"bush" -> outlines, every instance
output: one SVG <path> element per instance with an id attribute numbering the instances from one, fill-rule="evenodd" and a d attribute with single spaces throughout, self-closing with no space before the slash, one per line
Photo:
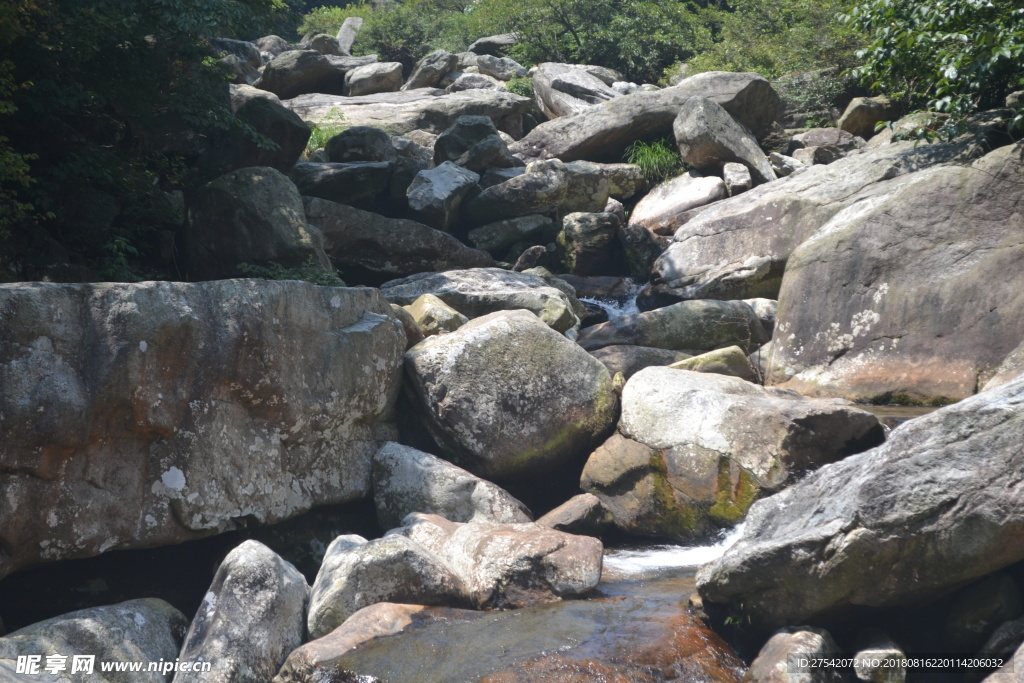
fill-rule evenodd
<path id="1" fill-rule="evenodd" d="M 454 52 L 464 51 L 472 40 L 467 13 L 473 5 L 454 1 L 446 4 L 436 0 L 409 0 L 403 3 L 375 6 L 369 15 L 353 47 L 354 53 L 364 54 L 376 53 L 381 61 L 399 62 L 403 64 L 403 70 L 406 76 L 421 58 L 438 48 Z"/>
<path id="2" fill-rule="evenodd" d="M 534 91 L 532 79 L 528 77 L 522 77 L 520 78 L 514 78 L 506 82 L 506 87 L 509 92 L 522 96 L 532 98 L 534 97 Z"/>
<path id="3" fill-rule="evenodd" d="M 624 159 L 629 163 L 639 166 L 643 172 L 650 186 L 654 186 L 681 173 L 686 170 L 686 166 L 674 141 L 669 138 L 662 138 L 650 142 L 642 141 L 635 142 L 625 149 Z"/>
<path id="4" fill-rule="evenodd" d="M 1024 84 L 1024 13 L 1018 0 L 933 0 L 927 4 L 909 0 L 874 0 L 859 4 L 842 18 L 844 23 L 871 36 L 868 46 L 858 54 L 865 63 L 852 72 L 872 87 L 914 108 L 925 108 L 950 114 L 945 130 L 951 134 L 961 127 L 965 118 L 979 109 L 1001 106 L 1007 93 Z M 1013 124 L 1021 126 L 1023 117 L 1018 112 Z"/>
<path id="5" fill-rule="evenodd" d="M 320 34 L 336 35 L 345 20 L 350 17 L 362 17 L 364 21 L 369 19 L 373 12 L 373 6 L 361 1 L 341 7 L 329 6 L 317 7 L 307 14 L 297 28 L 298 34 L 302 36 Z"/>
<path id="6" fill-rule="evenodd" d="M 334 109 L 319 123 L 315 123 L 311 125 L 311 134 L 303 155 L 307 158 L 315 151 L 325 147 L 328 140 L 348 128 L 343 112 Z"/>

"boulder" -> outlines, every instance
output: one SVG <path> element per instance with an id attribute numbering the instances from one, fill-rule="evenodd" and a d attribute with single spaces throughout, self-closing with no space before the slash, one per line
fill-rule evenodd
<path id="1" fill-rule="evenodd" d="M 352 280 L 376 285 L 389 278 L 400 277 L 452 268 L 486 268 L 493 265 L 493 259 L 487 253 L 465 246 L 451 235 L 410 220 L 387 218 L 378 214 L 360 210 L 346 205 L 307 196 L 304 202 L 307 219 L 323 232 L 325 250 L 336 267 Z"/>
<path id="2" fill-rule="evenodd" d="M 845 683 L 847 679 L 843 670 L 838 667 L 800 667 L 794 660 L 801 658 L 807 659 L 824 658 L 841 658 L 843 654 L 829 632 L 823 629 L 806 626 L 786 628 L 774 634 L 765 644 L 752 662 L 744 679 L 745 683 Z"/>
<path id="3" fill-rule="evenodd" d="M 1024 374 L 1024 341 L 1022 344 L 1015 348 L 1001 363 L 995 373 L 984 385 L 984 390 L 988 390 L 1002 385 Z"/>
<path id="4" fill-rule="evenodd" d="M 407 190 L 407 196 L 409 207 L 415 217 L 424 223 L 445 232 L 451 232 L 459 217 L 463 200 L 476 186 L 480 176 L 472 171 L 449 161 L 444 161 L 434 168 L 421 171 L 417 174 Z"/>
<path id="5" fill-rule="evenodd" d="M 9 505 L 0 510 L 0 577 L 30 563 L 96 555 L 112 549 L 160 546 L 251 525 L 281 521 L 319 505 L 355 500 L 369 495 L 370 458 L 392 429 L 389 418 L 399 387 L 404 336 L 386 301 L 376 290 L 320 287 L 300 282 L 232 280 L 193 284 L 164 282 L 90 285 L 17 284 L 0 286 L 0 381 L 7 390 L 0 397 L 4 434 L 0 459 L 12 468 L 0 477 Z"/>
<path id="6" fill-rule="evenodd" d="M 590 352 L 595 358 L 601 361 L 613 376 L 618 373 L 622 373 L 627 380 L 642 369 L 653 366 L 668 366 L 676 362 L 692 357 L 692 354 L 673 350 L 631 345 L 612 345 L 599 348 Z"/>
<path id="7" fill-rule="evenodd" d="M 255 87 L 272 92 L 283 100 L 310 93 L 342 95 L 344 91 L 345 70 L 333 64 L 322 54 L 315 50 L 288 50 L 273 58 L 266 66 L 261 77 L 253 83 Z"/>
<path id="8" fill-rule="evenodd" d="M 511 58 L 495 56 L 486 54 L 477 54 L 471 64 L 476 67 L 480 73 L 501 81 L 506 81 L 527 76 L 527 69 Z"/>
<path id="9" fill-rule="evenodd" d="M 579 114 L 588 110 L 596 105 L 621 96 L 621 95 L 583 67 L 578 65 L 545 62 L 537 66 L 532 77 L 536 103 L 541 112 L 549 119 Z"/>
<path id="10" fill-rule="evenodd" d="M 510 48 L 518 42 L 518 37 L 513 33 L 505 33 L 496 35 L 483 37 L 473 42 L 468 48 L 468 52 L 475 53 L 479 55 L 494 55 L 501 56 Z"/>
<path id="11" fill-rule="evenodd" d="M 542 242 L 549 241 L 555 237 L 555 225 L 550 217 L 538 214 L 533 214 L 497 221 L 469 231 L 468 238 L 471 243 L 478 248 L 487 251 L 496 256 L 503 254 L 514 244 L 527 240 Z"/>
<path id="12" fill-rule="evenodd" d="M 832 147 L 844 154 L 865 148 L 866 144 L 864 139 L 839 128 L 814 128 L 792 136 L 788 151 L 784 150 L 791 154 L 796 150 L 808 147 Z"/>
<path id="13" fill-rule="evenodd" d="M 749 169 L 741 163 L 733 162 L 728 162 L 723 165 L 722 177 L 729 196 L 733 196 L 749 190 L 753 187 L 753 181 Z"/>
<path id="14" fill-rule="evenodd" d="M 994 150 L 969 166 L 946 166 L 911 174 L 860 193 L 858 202 L 833 217 L 820 231 L 797 248 L 789 259 L 779 298 L 778 330 L 784 331 L 775 345 L 769 381 L 812 394 L 842 396 L 856 401 L 946 403 L 975 394 L 980 380 L 998 366 L 1024 337 L 1024 273 L 1016 266 L 1024 257 L 1024 193 L 1019 182 L 1024 166 L 1019 145 Z"/>
<path id="15" fill-rule="evenodd" d="M 422 337 L 454 331 L 468 322 L 468 318 L 446 304 L 436 296 L 428 293 L 421 296 L 408 306 L 404 307 L 409 313 L 422 333 Z"/>
<path id="16" fill-rule="evenodd" d="M 480 187 L 483 189 L 499 184 L 525 173 L 525 166 L 514 166 L 507 168 L 494 167 L 486 170 L 481 176 Z"/>
<path id="17" fill-rule="evenodd" d="M 751 509 L 742 538 L 719 559 L 699 570 L 698 587 L 706 602 L 739 604 L 754 624 L 771 625 L 797 623 L 859 605 L 878 607 L 930 600 L 958 586 L 1024 559 L 1024 546 L 1017 542 L 1024 530 L 1018 487 L 1024 463 L 1020 442 L 1024 427 L 1024 380 L 1020 379 L 902 424 L 882 446 L 824 467 L 795 485 L 760 502 Z"/>
<path id="18" fill-rule="evenodd" d="M 458 61 L 458 56 L 443 50 L 437 50 L 422 58 L 416 65 L 406 82 L 402 87 L 402 90 L 410 90 L 422 88 L 433 88 L 448 73 L 454 69 Z"/>
<path id="19" fill-rule="evenodd" d="M 683 160 L 698 171 L 721 175 L 724 164 L 728 162 L 742 163 L 750 171 L 754 184 L 762 184 L 775 180 L 775 175 L 755 137 L 732 117 L 722 106 L 713 100 L 698 95 L 688 99 L 681 107 L 673 125 L 673 132 Z"/>
<path id="20" fill-rule="evenodd" d="M 657 260 L 669 245 L 671 240 L 654 233 L 641 225 L 634 223 L 624 223 L 620 220 L 617 231 L 617 236 L 622 249 L 622 255 L 631 275 L 636 282 L 649 281 L 653 267 Z"/>
<path id="21" fill-rule="evenodd" d="M 498 311 L 524 309 L 531 311 L 547 324 L 561 333 L 575 326 L 579 321 L 573 310 L 578 303 L 570 296 L 535 275 L 482 267 L 465 270 L 453 270 L 440 273 L 425 273 L 381 284 L 381 293 L 391 302 L 406 305 L 413 303 L 422 294 L 431 293 L 439 297 L 447 304 L 470 318 L 474 318 Z"/>
<path id="22" fill-rule="evenodd" d="M 579 184 L 581 180 L 587 180 L 586 188 L 595 187 L 599 191 L 590 190 L 588 194 L 594 197 L 595 202 L 602 191 L 599 185 L 588 179 L 594 176 L 599 176 L 605 178 L 608 184 L 608 195 L 618 200 L 626 200 L 643 191 L 646 187 L 646 180 L 642 170 L 638 165 L 623 163 L 598 163 L 587 161 L 573 161 L 564 165 L 570 174 L 570 195 L 576 194 L 575 185 Z"/>
<path id="23" fill-rule="evenodd" d="M 312 94 L 299 96 L 283 103 L 306 121 L 320 123 L 338 116 L 351 125 L 362 125 L 386 128 L 392 135 L 406 135 L 418 130 L 439 134 L 448 128 L 462 115 L 490 117 L 497 128 L 517 137 L 522 136 L 522 114 L 529 110 L 532 100 L 506 91 L 476 89 L 447 94 L 444 90 L 424 88 L 417 90 L 346 98 L 332 95 Z"/>
<path id="24" fill-rule="evenodd" d="M 604 165 L 590 162 L 577 161 L 565 164 L 565 168 L 568 173 L 568 187 L 560 208 L 561 213 L 567 214 L 576 212 L 593 213 L 602 213 L 609 199 L 610 187 L 609 175 L 605 170 Z"/>
<path id="25" fill-rule="evenodd" d="M 221 564 L 188 630 L 179 658 L 186 661 L 214 662 L 216 668 L 207 673 L 179 671 L 174 678 L 174 683 L 188 683 L 210 681 L 217 683 L 245 683 L 270 680 L 277 672 L 290 652 L 302 644 L 309 590 L 306 580 L 298 570 L 260 542 L 249 540 L 232 550 Z"/>
<path id="26" fill-rule="evenodd" d="M 402 83 L 402 65 L 398 62 L 378 62 L 354 68 L 345 74 L 345 95 L 349 97 L 355 97 L 400 90 Z"/>
<path id="27" fill-rule="evenodd" d="M 522 272 L 532 270 L 539 267 L 545 267 L 551 263 L 551 255 L 545 246 L 541 245 L 536 245 L 528 248 L 517 258 L 512 270 L 515 272 Z"/>
<path id="28" fill-rule="evenodd" d="M 162 600 L 150 598 L 126 601 L 115 605 L 84 609 L 31 625 L 0 638 L 0 677 L 9 681 L 39 680 L 44 681 L 95 681 L 99 683 L 121 683 L 128 680 L 140 683 L 164 683 L 177 660 L 181 639 L 188 622 L 186 616 Z M 125 664 L 162 661 L 169 665 L 167 671 L 141 672 L 131 674 L 130 679 L 123 674 L 103 671 L 99 663 Z M 19 657 L 37 657 L 38 670 L 25 672 L 17 668 Z M 67 658 L 54 663 L 62 667 L 52 675 L 45 673 L 49 657 L 60 656 Z M 71 674 L 79 657 L 92 659 L 91 669 L 78 669 L 78 675 Z"/>
<path id="29" fill-rule="evenodd" d="M 259 69 L 262 65 L 259 49 L 252 42 L 223 38 L 210 38 L 209 42 L 210 46 L 220 57 L 218 64 L 234 75 L 231 80 L 232 84 L 242 84 L 249 85 L 260 77 Z"/>
<path id="30" fill-rule="evenodd" d="M 703 537 L 742 519 L 752 502 L 763 494 L 777 491 L 807 471 L 880 443 L 885 435 L 875 416 L 838 399 L 808 399 L 783 391 L 767 389 L 737 378 L 650 366 L 634 375 L 623 388 L 623 408 L 619 428 L 622 435 L 615 435 L 592 455 L 583 471 L 582 488 L 597 495 L 613 514 L 615 524 L 627 532 L 683 540 Z"/>
<path id="31" fill-rule="evenodd" d="M 737 279 L 728 293 L 717 294 L 718 298 L 777 297 L 783 270 L 792 251 L 842 210 L 859 202 L 862 192 L 889 184 L 907 174 L 933 166 L 967 161 L 986 153 L 995 126 L 980 118 L 972 133 L 951 142 L 917 145 L 912 142 L 898 143 L 846 157 L 826 166 L 808 167 L 785 182 L 769 183 L 709 207 L 680 227 L 674 235 L 674 242 L 655 265 L 654 279 L 672 288 L 699 287 L 706 281 L 722 278 L 731 269 L 745 269 L 752 260 L 769 259 L 768 280 L 757 278 L 745 287 L 743 276 Z"/>
<path id="32" fill-rule="evenodd" d="M 478 174 L 492 167 L 512 167 L 515 163 L 505 143 L 499 136 L 493 122 L 487 116 L 462 116 L 438 137 L 434 146 L 434 163 L 439 165 L 446 161 L 450 161 Z"/>
<path id="33" fill-rule="evenodd" d="M 949 605 L 942 638 L 945 651 L 976 653 L 983 647 L 999 626 L 1022 615 L 1024 611 L 1020 587 L 1007 572 L 996 572 L 958 591 L 946 599 Z"/>
<path id="34" fill-rule="evenodd" d="M 382 129 L 365 126 L 355 126 L 346 129 L 330 138 L 325 145 L 325 151 L 330 162 L 338 163 L 371 162 L 393 162 L 398 157 L 390 135 Z"/>
<path id="35" fill-rule="evenodd" d="M 776 152 L 769 153 L 769 161 L 773 170 L 779 178 L 786 177 L 806 168 L 806 164 L 792 157 Z"/>
<path id="36" fill-rule="evenodd" d="M 585 594 L 597 586 L 601 572 L 603 544 L 596 538 L 568 534 L 532 523 L 506 524 L 491 522 L 454 523 L 436 515 L 411 514 L 403 527 L 390 532 L 385 538 L 408 538 L 444 560 L 462 580 L 476 609 L 506 609 L 556 601 L 561 598 Z"/>
<path id="37" fill-rule="evenodd" d="M 378 209 L 384 201 L 395 167 L 394 163 L 376 162 L 328 163 L 309 162 L 298 162 L 292 170 L 291 179 L 300 194 L 307 198 L 314 197 L 355 207 L 366 210 Z"/>
<path id="38" fill-rule="evenodd" d="M 465 206 L 464 219 L 470 226 L 478 226 L 504 219 L 533 214 L 554 212 L 560 207 L 565 198 L 568 188 L 568 173 L 564 164 L 556 159 L 528 165 L 526 172 L 499 184 L 487 188 L 467 202 Z"/>
<path id="39" fill-rule="evenodd" d="M 773 337 L 776 322 L 778 302 L 776 300 L 761 298 L 745 299 L 744 302 L 751 306 L 759 318 L 766 333 L 769 337 Z"/>
<path id="40" fill-rule="evenodd" d="M 313 36 L 309 43 L 310 48 L 324 55 L 349 56 L 347 51 L 341 49 L 340 43 L 336 37 L 321 33 Z"/>
<path id="41" fill-rule="evenodd" d="M 837 147 L 831 146 L 814 146 L 812 147 L 804 147 L 796 150 L 792 153 L 795 160 L 806 166 L 825 164 L 829 164 L 837 160 L 843 156 L 841 151 Z"/>
<path id="42" fill-rule="evenodd" d="M 714 176 L 705 176 L 698 171 L 692 170 L 659 184 L 639 201 L 634 208 L 629 219 L 629 224 L 640 226 L 657 235 L 671 236 L 680 225 L 679 219 L 693 208 L 712 203 L 727 196 L 727 188 L 722 179 Z"/>
<path id="43" fill-rule="evenodd" d="M 756 135 L 766 132 L 777 114 L 779 99 L 769 82 L 757 74 L 748 73 L 706 72 L 687 79 L 674 86 L 654 92 L 643 92 L 615 98 L 598 108 L 592 108 L 573 116 L 565 116 L 540 124 L 510 150 L 523 159 L 542 159 L 557 158 L 567 162 L 583 159 L 595 161 L 620 159 L 625 148 L 636 140 L 663 135 L 669 132 L 682 104 L 692 96 L 702 96 L 718 102 L 738 121 L 744 124 Z"/>
<path id="44" fill-rule="evenodd" d="M 556 240 L 558 247 L 560 259 L 568 272 L 575 275 L 596 275 L 608 272 L 611 264 L 613 243 L 619 226 L 619 218 L 611 213 L 570 213 L 562 220 L 562 229 Z"/>
<path id="45" fill-rule="evenodd" d="M 288 41 L 277 35 L 269 35 L 256 39 L 253 43 L 261 53 L 268 53 L 274 57 L 284 52 L 294 48 Z"/>
<path id="46" fill-rule="evenodd" d="M 589 493 L 584 493 L 575 496 L 538 519 L 536 524 L 572 534 L 599 536 L 612 524 L 612 514 L 597 497 Z"/>
<path id="47" fill-rule="evenodd" d="M 420 543 L 398 534 L 390 534 L 370 542 L 358 535 L 343 535 L 336 538 L 328 547 L 310 594 L 307 627 L 309 638 L 315 639 L 325 636 L 362 608 L 381 602 L 407 602 L 424 605 L 436 604 L 466 606 L 467 587 L 442 558 Z"/>
<path id="48" fill-rule="evenodd" d="M 475 89 L 487 89 L 504 90 L 505 86 L 496 78 L 480 73 L 460 73 L 446 86 L 445 90 L 449 93 Z"/>
<path id="49" fill-rule="evenodd" d="M 883 95 L 876 97 L 857 97 L 852 100 L 837 122 L 837 128 L 865 139 L 871 138 L 875 133 L 875 125 L 880 122 L 896 119 L 896 107 L 889 98 Z"/>
<path id="50" fill-rule="evenodd" d="M 744 350 L 751 351 L 769 340 L 751 306 L 739 301 L 702 300 L 681 302 L 673 305 L 637 314 L 625 315 L 598 326 L 591 327 L 580 334 L 579 344 L 589 351 L 612 345 L 624 344 L 678 350 L 706 351 L 739 344 Z"/>
<path id="51" fill-rule="evenodd" d="M 299 190 L 289 178 L 275 169 L 267 167 L 250 167 L 229 172 L 199 188 L 196 192 L 189 207 L 186 232 L 189 275 L 196 279 L 214 279 L 241 275 L 240 263 L 265 266 L 274 263 L 286 267 L 299 267 L 309 264 L 329 271 L 330 265 L 323 250 L 323 238 L 319 232 L 308 228 L 303 211 Z"/>
<path id="52" fill-rule="evenodd" d="M 737 346 L 733 346 L 715 350 L 700 355 L 674 362 L 669 367 L 674 369 L 731 376 L 752 382 L 758 382 L 758 374 L 745 352 Z"/>
<path id="53" fill-rule="evenodd" d="M 603 365 L 572 342 L 551 329 L 530 312 L 514 310 L 497 312 L 472 321 L 454 332 L 425 339 L 405 355 L 409 386 L 416 410 L 447 457 L 474 473 L 492 479 L 507 479 L 533 475 L 584 455 L 612 428 L 618 407 L 610 376 Z"/>
<path id="54" fill-rule="evenodd" d="M 347 55 L 351 54 L 352 47 L 363 25 L 364 21 L 363 17 L 347 17 L 340 27 L 336 36 L 341 53 Z"/>
<path id="55" fill-rule="evenodd" d="M 379 525 L 385 529 L 398 527 L 409 513 L 418 512 L 439 515 L 452 522 L 479 522 L 524 523 L 532 521 L 532 516 L 526 506 L 501 488 L 433 455 L 396 443 L 388 443 L 374 456 L 373 471 L 374 500 Z"/>

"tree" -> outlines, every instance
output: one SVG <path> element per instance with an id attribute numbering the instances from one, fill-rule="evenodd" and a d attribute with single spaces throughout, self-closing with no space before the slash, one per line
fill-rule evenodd
<path id="1" fill-rule="evenodd" d="M 1017 0 L 874 0 L 857 5 L 843 20 L 871 37 L 868 46 L 858 54 L 865 62 L 853 72 L 873 87 L 905 102 L 912 108 L 925 108 L 950 114 L 947 132 L 956 131 L 966 116 L 980 109 L 1002 106 L 1006 94 L 1024 84 L 1024 9 Z M 1019 126 L 1023 120 L 1019 111 L 1013 123 Z"/>

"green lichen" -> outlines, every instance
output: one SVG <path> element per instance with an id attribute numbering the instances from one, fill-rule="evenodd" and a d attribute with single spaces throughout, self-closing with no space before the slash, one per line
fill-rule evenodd
<path id="1" fill-rule="evenodd" d="M 657 451 L 651 454 L 650 465 L 653 488 L 652 495 L 652 515 L 656 534 L 679 539 L 693 538 L 704 516 L 696 504 L 680 504 L 675 495 L 675 490 L 668 481 L 667 470 L 661 451 Z"/>
<path id="2" fill-rule="evenodd" d="M 759 496 L 761 488 L 757 480 L 745 469 L 740 469 L 738 480 L 734 486 L 732 482 L 731 471 L 732 463 L 728 458 L 722 457 L 719 461 L 719 470 L 715 495 L 715 502 L 709 511 L 709 516 L 720 522 L 734 524 L 743 519 L 752 504 Z"/>

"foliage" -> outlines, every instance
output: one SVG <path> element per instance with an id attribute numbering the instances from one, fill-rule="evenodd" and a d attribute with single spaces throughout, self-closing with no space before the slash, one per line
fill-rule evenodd
<path id="1" fill-rule="evenodd" d="M 627 162 L 639 166 L 648 182 L 652 187 L 670 178 L 677 176 L 685 170 L 685 166 L 675 142 L 667 138 L 661 138 L 650 142 L 638 141 L 630 145 L 625 151 L 624 157 Z"/>
<path id="2" fill-rule="evenodd" d="M 774 86 L 790 112 L 812 113 L 806 120 L 806 127 L 827 127 L 835 124 L 830 109 L 844 105 L 844 99 L 848 101 L 849 95 L 855 83 L 852 78 L 835 68 L 824 70 L 787 76 L 775 81 Z"/>
<path id="3" fill-rule="evenodd" d="M 422 57 L 437 49 L 443 49 L 453 52 L 464 51 L 473 39 L 470 35 L 468 13 L 473 6 L 471 0 L 408 0 L 401 3 L 376 5 L 369 15 L 353 47 L 354 53 L 376 53 L 381 61 L 401 62 L 407 75 Z"/>
<path id="4" fill-rule="evenodd" d="M 923 3 L 912 0 L 873 0 L 858 5 L 841 18 L 844 23 L 872 37 L 867 47 L 859 53 L 865 63 L 852 71 L 874 89 L 886 92 L 892 98 L 902 100 L 913 109 L 922 107 L 951 114 L 945 132 L 956 132 L 967 116 L 977 110 L 1002 105 L 1006 94 L 1024 83 L 1024 11 L 1018 0 L 933 0 Z M 1020 126 L 1023 119 L 1019 110 L 1013 124 Z"/>
<path id="5" fill-rule="evenodd" d="M 506 82 L 506 87 L 509 92 L 522 96 L 532 98 L 534 97 L 534 91 L 532 79 L 528 77 L 523 77 L 521 78 L 514 78 Z"/>
<path id="6" fill-rule="evenodd" d="M 307 158 L 316 150 L 324 148 L 328 140 L 334 136 L 342 132 L 348 128 L 344 114 L 340 111 L 336 109 L 332 109 L 330 113 L 319 123 L 315 123 L 311 125 L 311 134 L 303 155 Z"/>
<path id="7" fill-rule="evenodd" d="M 346 286 L 336 270 L 326 270 L 314 262 L 312 256 L 304 265 L 289 268 L 275 262 L 271 262 L 266 266 L 243 263 L 238 264 L 238 268 L 241 272 L 250 277 L 271 280 L 300 280 L 323 286 L 342 287 Z"/>
<path id="8" fill-rule="evenodd" d="M 27 276 L 39 276 L 31 264 L 45 260 L 43 252 L 56 245 L 73 263 L 109 273 L 118 270 L 148 248 L 167 206 L 161 190 L 183 185 L 182 140 L 236 129 L 255 137 L 256 133 L 233 116 L 225 95 L 226 81 L 205 40 L 207 36 L 256 37 L 288 13 L 283 0 L 5 0 L 0 11 L 0 127 L 5 133 L 0 149 L 3 164 L 0 181 L 0 261 Z M 118 208 L 110 224 L 86 231 L 77 222 L 84 203 L 75 197 L 108 196 Z"/>
<path id="9" fill-rule="evenodd" d="M 713 45 L 688 62 L 694 72 L 716 70 L 757 72 L 768 78 L 777 78 L 791 72 L 834 66 L 846 68 L 854 65 L 854 56 L 863 41 L 852 27 L 836 22 L 836 14 L 850 9 L 855 0 L 789 0 L 785 3 L 774 0 L 731 0 L 729 10 L 706 8 L 701 13 L 702 19 L 715 36 Z"/>
<path id="10" fill-rule="evenodd" d="M 361 1 L 339 7 L 333 6 L 324 6 L 318 7 L 306 14 L 297 29 L 300 36 L 313 35 L 322 33 L 335 36 L 347 17 L 354 17 L 363 18 L 365 22 L 373 12 L 373 6 Z"/>

